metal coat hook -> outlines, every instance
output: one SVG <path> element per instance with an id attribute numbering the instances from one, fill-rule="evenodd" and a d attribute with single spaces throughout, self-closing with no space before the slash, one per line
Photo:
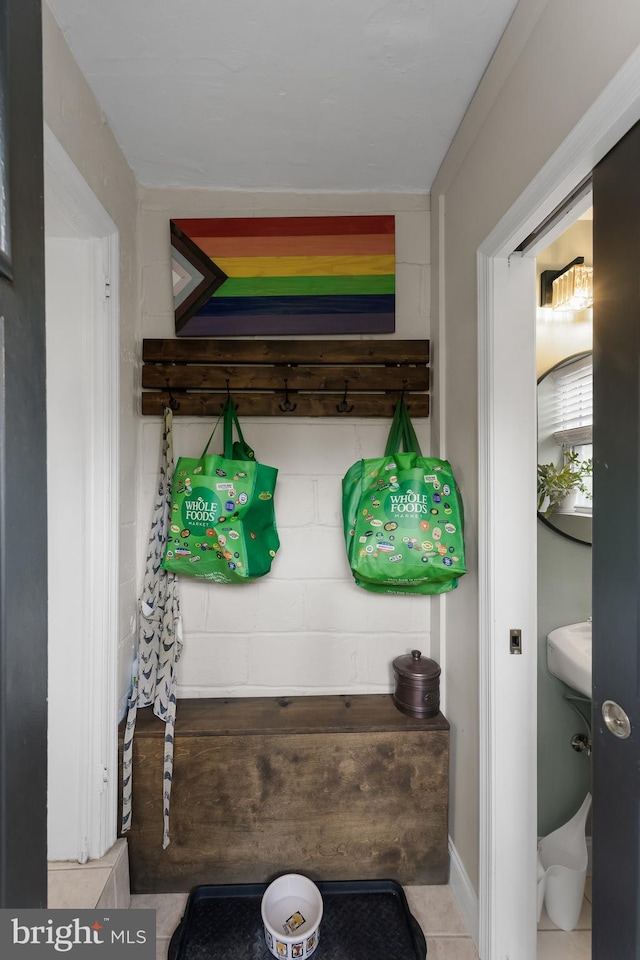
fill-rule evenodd
<path id="1" fill-rule="evenodd" d="M 230 402 L 233 403 L 237 413 L 238 407 L 234 402 L 230 392 L 230 380 L 226 377 L 226 399 L 225 403 L 220 403 L 220 409 L 224 411 L 225 408 Z"/>
<path id="2" fill-rule="evenodd" d="M 175 412 L 180 408 L 180 404 L 178 400 L 174 396 L 170 387 L 168 381 L 167 381 L 166 385 L 169 397 L 168 405 L 171 410 Z"/>
<path id="3" fill-rule="evenodd" d="M 406 390 L 407 380 L 403 378 L 402 384 L 402 388 L 400 393 L 398 402 L 394 408 L 394 411 L 402 405 L 404 398 Z"/>
<path id="4" fill-rule="evenodd" d="M 280 410 L 284 412 L 293 412 L 296 408 L 298 404 L 292 404 L 289 398 L 288 379 L 285 378 L 284 381 L 285 391 L 284 402 L 279 405 Z"/>
<path id="5" fill-rule="evenodd" d="M 345 385 L 343 398 L 340 404 L 336 405 L 336 410 L 340 413 L 346 413 L 350 412 L 354 409 L 354 405 L 349 406 L 347 403 L 348 385 L 349 381 L 345 379 L 344 384 Z"/>

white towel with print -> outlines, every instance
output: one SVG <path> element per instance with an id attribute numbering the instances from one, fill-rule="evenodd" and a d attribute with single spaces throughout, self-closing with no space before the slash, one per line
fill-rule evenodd
<path id="1" fill-rule="evenodd" d="M 124 834 L 130 829 L 132 808 L 133 741 L 138 707 L 152 706 L 156 716 L 165 722 L 163 786 L 163 849 L 169 845 L 169 823 L 170 801 L 173 773 L 174 730 L 177 680 L 176 667 L 182 648 L 182 637 L 177 577 L 161 568 L 169 531 L 171 511 L 171 484 L 174 470 L 172 411 L 167 408 L 164 413 L 163 447 L 158 490 L 153 516 L 142 595 L 139 604 L 137 654 L 124 738 L 123 759 L 123 797 L 121 830 Z"/>

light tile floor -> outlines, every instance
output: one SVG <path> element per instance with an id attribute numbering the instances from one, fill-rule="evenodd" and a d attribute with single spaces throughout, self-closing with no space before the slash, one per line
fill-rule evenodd
<path id="1" fill-rule="evenodd" d="M 419 886 L 405 888 L 410 909 L 427 937 L 428 960 L 478 960 L 478 954 L 474 944 L 468 934 L 449 886 Z M 591 882 L 588 878 L 582 913 L 575 930 L 571 932 L 561 931 L 553 924 L 544 910 L 538 929 L 537 960 L 591 960 Z M 157 960 L 166 960 L 169 941 L 182 916 L 187 898 L 186 894 L 131 895 L 130 908 L 157 910 Z"/>
<path id="2" fill-rule="evenodd" d="M 129 908 L 130 886 L 127 846 L 126 840 L 118 839 L 114 845 L 102 858 L 82 864 L 69 861 L 53 861 L 48 864 L 48 907 L 62 909 L 92 908 L 96 907 L 113 908 Z"/>

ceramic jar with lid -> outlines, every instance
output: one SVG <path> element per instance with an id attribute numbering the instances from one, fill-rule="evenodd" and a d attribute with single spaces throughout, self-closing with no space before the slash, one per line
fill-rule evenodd
<path id="1" fill-rule="evenodd" d="M 428 718 L 436 716 L 439 711 L 439 681 L 441 670 L 439 665 L 433 660 L 422 656 L 420 650 L 413 650 L 410 655 L 399 656 L 392 662 L 396 683 L 393 698 L 394 705 L 402 712 L 415 718 Z"/>

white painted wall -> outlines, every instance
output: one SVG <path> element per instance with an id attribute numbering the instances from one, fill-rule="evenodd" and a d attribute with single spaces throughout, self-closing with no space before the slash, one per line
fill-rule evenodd
<path id="1" fill-rule="evenodd" d="M 119 238 L 120 264 L 119 290 L 120 336 L 120 501 L 119 647 L 118 654 L 119 672 L 114 709 L 114 725 L 123 713 L 129 688 L 134 642 L 137 588 L 135 556 L 136 550 L 136 499 L 135 474 L 138 451 L 138 436 L 136 396 L 138 384 L 137 330 L 139 313 L 139 292 L 135 237 L 137 197 L 135 179 L 97 103 L 77 65 L 47 4 L 43 2 L 43 92 L 45 121 L 117 227 Z"/>
<path id="2" fill-rule="evenodd" d="M 47 455 L 47 491 L 49 522 L 48 563 L 49 624 L 48 653 L 49 666 L 48 823 L 48 860 L 72 859 L 81 857 L 80 823 L 83 817 L 81 753 L 67 748 L 74 742 L 80 700 L 86 666 L 82 632 L 85 621 L 83 597 L 84 575 L 81 562 L 84 548 L 87 479 L 84 459 L 85 412 L 77 401 L 80 392 L 77 380 L 69 372 L 81 370 L 83 361 L 82 320 L 91 296 L 91 246 L 80 239 L 48 239 L 46 245 Z M 71 504 L 68 514 L 58 508 L 65 503 Z M 77 598 L 75 603 L 69 604 L 69 596 Z"/>
<path id="3" fill-rule="evenodd" d="M 240 398 L 240 418 L 244 434 L 261 460 L 280 469 L 275 503 L 281 546 L 269 576 L 249 585 L 227 586 L 180 579 L 185 644 L 178 670 L 180 696 L 261 696 L 289 694 L 388 692 L 392 687 L 392 658 L 416 647 L 430 654 L 430 597 L 375 596 L 355 586 L 346 561 L 341 518 L 341 480 L 348 467 L 359 458 L 383 453 L 389 422 L 350 418 L 243 418 Z M 256 216 L 384 213 L 396 215 L 397 339 L 429 338 L 429 199 L 426 195 L 256 193 L 140 189 L 139 257 L 142 273 L 142 332 L 145 337 L 174 337 L 170 266 L 169 218 L 193 216 Z M 139 418 L 140 446 L 138 573 L 142 577 L 161 443 L 160 418 Z M 175 417 L 175 455 L 199 455 L 211 430 L 211 420 Z M 430 451 L 429 420 L 415 421 L 423 452 Z"/>
<path id="4" fill-rule="evenodd" d="M 605 7 L 597 0 L 585 0 L 578 11 L 572 0 L 521 0 L 432 187 L 432 239 L 433 257 L 432 340 L 442 368 L 434 428 L 434 452 L 445 449 L 466 495 L 467 547 L 472 569 L 456 593 L 446 597 L 446 676 L 447 715 L 452 725 L 452 768 L 450 832 L 464 868 L 477 890 L 479 830 L 478 697 L 478 580 L 473 568 L 478 525 L 477 386 L 477 249 L 640 43 L 640 6 L 633 0 L 620 0 Z M 505 550 L 516 563 L 518 546 L 505 537 Z"/>
<path id="5" fill-rule="evenodd" d="M 69 236 L 58 236 L 49 216 L 60 197 L 52 198 L 51 157 L 45 146 L 46 231 L 47 463 L 48 635 L 48 860 L 85 860 L 102 856 L 115 840 L 117 764 L 115 689 L 117 639 L 117 531 L 110 545 L 116 518 L 117 424 L 115 415 L 117 380 L 117 347 L 116 316 L 105 296 L 105 276 L 109 270 L 110 240 L 81 236 L 74 216 L 65 209 Z"/>

